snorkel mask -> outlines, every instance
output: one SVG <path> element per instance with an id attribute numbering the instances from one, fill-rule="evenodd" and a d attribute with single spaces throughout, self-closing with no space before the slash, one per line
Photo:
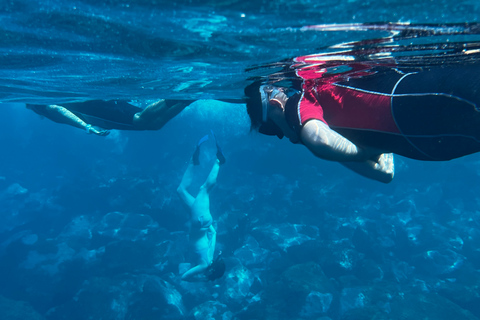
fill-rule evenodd
<path id="1" fill-rule="evenodd" d="M 259 90 L 261 95 L 262 107 L 262 122 L 267 122 L 268 118 L 268 107 L 271 100 L 277 101 L 279 103 L 285 105 L 288 99 L 299 92 L 298 90 L 292 88 L 278 87 L 271 85 L 262 85 Z"/>
<path id="2" fill-rule="evenodd" d="M 262 122 L 267 122 L 268 118 L 268 107 L 271 100 L 275 100 L 279 103 L 286 103 L 289 97 L 298 91 L 281 87 L 277 87 L 270 85 L 262 85 L 259 90 L 261 95 L 262 105 Z M 283 93 L 283 98 L 282 96 Z"/>

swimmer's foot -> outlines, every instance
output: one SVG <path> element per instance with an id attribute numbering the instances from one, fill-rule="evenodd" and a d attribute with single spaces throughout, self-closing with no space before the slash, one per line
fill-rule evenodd
<path id="1" fill-rule="evenodd" d="M 211 131 L 212 135 L 214 138 L 217 150 L 216 156 L 219 161 L 220 165 L 224 164 L 226 161 L 226 159 L 223 153 L 221 148 L 218 144 L 216 137 L 212 129 Z"/>
<path id="2" fill-rule="evenodd" d="M 110 131 L 106 130 L 99 130 L 92 126 L 93 125 L 88 124 L 86 127 L 86 130 L 88 134 L 92 133 L 99 136 L 105 136 L 109 135 Z"/>
<path id="3" fill-rule="evenodd" d="M 197 144 L 196 148 L 192 157 L 192 160 L 194 165 L 198 165 L 200 164 L 199 160 L 200 154 L 200 148 L 201 144 L 208 140 L 208 135 L 206 135 L 200 139 Z"/>

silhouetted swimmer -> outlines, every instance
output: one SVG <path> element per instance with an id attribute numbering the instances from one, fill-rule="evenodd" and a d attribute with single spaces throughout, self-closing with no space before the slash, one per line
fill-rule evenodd
<path id="1" fill-rule="evenodd" d="M 110 101 L 96 100 L 74 103 L 68 103 L 60 105 L 43 105 L 27 104 L 26 106 L 38 114 L 58 123 L 70 125 L 84 130 L 88 133 L 92 133 L 101 136 L 105 136 L 109 134 L 109 130 L 113 129 L 122 130 L 159 130 L 169 121 L 177 115 L 186 107 L 194 101 L 192 100 L 168 100 L 162 99 L 149 105 L 143 109 L 133 105 L 125 101 Z"/>

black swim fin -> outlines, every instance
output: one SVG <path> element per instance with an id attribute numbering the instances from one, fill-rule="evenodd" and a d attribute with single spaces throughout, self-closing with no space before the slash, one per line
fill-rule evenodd
<path id="1" fill-rule="evenodd" d="M 214 132 L 211 130 L 212 135 L 214 138 L 217 150 L 217 151 L 216 155 L 218 160 L 221 165 L 225 163 L 226 161 L 226 159 L 223 153 L 221 148 L 218 143 Z"/>
<path id="2" fill-rule="evenodd" d="M 204 142 L 208 140 L 208 134 L 207 134 L 198 141 L 196 148 L 192 157 L 192 160 L 194 165 L 198 165 L 200 164 L 199 160 L 200 152 L 200 147 Z"/>

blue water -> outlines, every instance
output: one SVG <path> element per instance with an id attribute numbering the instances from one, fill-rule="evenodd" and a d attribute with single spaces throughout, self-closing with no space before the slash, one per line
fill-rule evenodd
<path id="1" fill-rule="evenodd" d="M 396 156 L 396 178 L 388 186 L 359 177 L 337 164 L 315 158 L 303 147 L 250 132 L 244 105 L 200 99 L 159 131 L 145 132 L 112 131 L 108 137 L 100 137 L 43 119 L 24 107 L 24 103 L 60 103 L 64 101 L 92 99 L 130 99 L 141 105 L 159 98 L 206 99 L 241 99 L 248 76 L 244 68 L 316 52 L 328 45 L 383 35 L 378 32 L 325 32 L 303 31 L 300 27 L 315 24 L 386 21 L 421 23 L 475 22 L 480 12 L 479 1 L 327 1 L 111 1 L 11 1 L 0 2 L 0 131 L 0 319 L 428 319 L 479 319 L 480 313 L 478 292 L 480 260 L 479 155 L 473 155 L 445 163 L 418 162 Z M 192 258 L 187 239 L 188 213 L 175 193 L 197 140 L 213 128 L 227 158 L 211 196 L 211 210 L 218 229 L 217 251 L 221 250 L 228 267 L 224 277 L 211 284 L 181 282 L 178 267 Z M 216 155 L 215 146 L 211 140 L 204 145 L 195 187 L 202 183 Z"/>

